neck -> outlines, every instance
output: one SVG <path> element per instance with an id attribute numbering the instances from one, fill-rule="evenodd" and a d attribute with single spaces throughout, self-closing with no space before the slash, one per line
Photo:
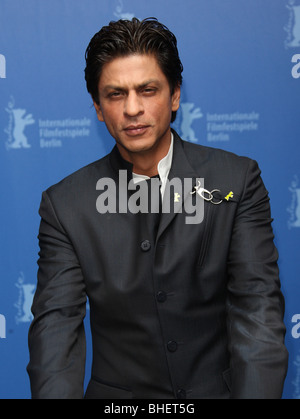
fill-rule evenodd
<path id="1" fill-rule="evenodd" d="M 150 177 L 156 176 L 158 173 L 158 164 L 168 153 L 171 143 L 171 131 L 169 131 L 162 139 L 158 141 L 149 149 L 137 152 L 131 152 L 123 147 L 121 144 L 117 143 L 117 146 L 122 157 L 127 161 L 133 164 L 133 171 L 135 174 L 144 175 Z"/>

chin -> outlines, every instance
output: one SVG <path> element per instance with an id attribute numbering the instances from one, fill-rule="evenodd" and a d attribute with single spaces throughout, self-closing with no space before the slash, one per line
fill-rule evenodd
<path id="1" fill-rule="evenodd" d="M 123 148 L 129 152 L 134 153 L 139 153 L 146 152 L 152 150 L 155 144 L 155 141 L 151 140 L 140 139 L 136 139 L 130 142 L 121 142 L 119 143 L 122 147 Z"/>

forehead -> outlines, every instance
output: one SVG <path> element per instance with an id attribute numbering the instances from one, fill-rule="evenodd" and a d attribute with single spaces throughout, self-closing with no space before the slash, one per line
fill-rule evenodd
<path id="1" fill-rule="evenodd" d="M 102 89 L 108 86 L 114 86 L 118 87 L 131 88 L 138 85 L 142 85 L 149 82 L 149 81 L 168 84 L 167 78 L 162 71 L 155 56 L 148 54 L 137 54 L 123 57 L 118 57 L 107 63 L 103 66 L 99 82 L 99 88 Z"/>

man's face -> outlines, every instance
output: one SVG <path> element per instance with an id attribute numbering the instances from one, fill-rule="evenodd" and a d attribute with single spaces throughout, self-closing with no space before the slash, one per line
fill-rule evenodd
<path id="1" fill-rule="evenodd" d="M 170 144 L 170 124 L 172 111 L 178 111 L 180 99 L 180 86 L 176 88 L 171 97 L 170 86 L 166 77 L 159 66 L 155 55 L 144 55 L 132 55 L 115 59 L 103 67 L 98 87 L 100 105 L 94 103 L 99 121 L 104 121 L 110 133 L 116 141 L 122 155 L 129 160 L 132 153 L 146 153 L 162 145 Z"/>

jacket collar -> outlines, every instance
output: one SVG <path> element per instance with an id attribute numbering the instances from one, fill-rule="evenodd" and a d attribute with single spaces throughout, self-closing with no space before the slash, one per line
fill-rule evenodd
<path id="1" fill-rule="evenodd" d="M 199 177 L 189 162 L 184 150 L 184 142 L 172 128 L 172 132 L 174 136 L 173 155 L 172 163 L 168 178 L 170 182 L 175 178 L 180 179 L 182 185 L 184 185 L 184 179 L 192 179 L 193 186 L 196 186 Z M 182 209 L 185 201 L 190 198 L 190 192 L 193 191 L 183 188 L 183 191 L 178 204 L 174 205 L 174 209 L 167 213 L 162 213 L 161 220 L 157 236 L 158 238 Z M 132 179 L 133 175 L 133 165 L 122 158 L 122 157 L 116 145 L 110 155 L 110 161 L 117 178 L 120 170 L 127 170 L 128 183 Z M 168 198 L 172 200 L 172 197 Z"/>
<path id="2" fill-rule="evenodd" d="M 176 131 L 172 129 L 174 136 L 174 140 L 173 159 L 171 169 L 169 175 L 169 179 L 177 177 L 183 180 L 185 178 L 190 178 L 197 177 L 197 174 L 189 162 L 184 150 L 184 142 L 179 136 Z"/>
<path id="3" fill-rule="evenodd" d="M 187 178 L 198 177 L 194 170 L 191 166 L 185 154 L 183 146 L 183 141 L 176 132 L 176 131 L 172 129 L 172 132 L 174 136 L 173 153 L 172 163 L 171 168 L 169 174 L 169 179 L 177 177 L 181 179 Z M 116 144 L 110 154 L 110 162 L 117 176 L 120 170 L 127 170 L 129 180 L 133 179 L 132 178 L 133 166 L 134 165 L 122 158 Z"/>
<path id="4" fill-rule="evenodd" d="M 174 140 L 173 159 L 171 169 L 169 175 L 169 182 L 176 178 L 180 179 L 182 187 L 182 196 L 180 196 L 178 203 L 174 203 L 174 210 L 163 214 L 162 215 L 157 237 L 159 237 L 168 226 L 171 223 L 178 213 L 182 212 L 184 204 L 186 200 L 191 199 L 191 194 L 193 186 L 191 190 L 184 188 L 184 179 L 191 179 L 191 185 L 196 186 L 197 184 L 197 180 L 199 177 L 195 171 L 190 164 L 184 150 L 184 142 L 174 130 L 172 130 L 174 136 Z M 172 200 L 172 196 L 170 196 L 165 198 Z"/>
<path id="5" fill-rule="evenodd" d="M 109 156 L 111 165 L 118 179 L 120 169 L 121 170 L 125 170 L 127 171 L 128 183 L 132 178 L 133 164 L 129 162 L 124 159 L 123 158 L 120 153 L 117 146 L 115 145 Z"/>

